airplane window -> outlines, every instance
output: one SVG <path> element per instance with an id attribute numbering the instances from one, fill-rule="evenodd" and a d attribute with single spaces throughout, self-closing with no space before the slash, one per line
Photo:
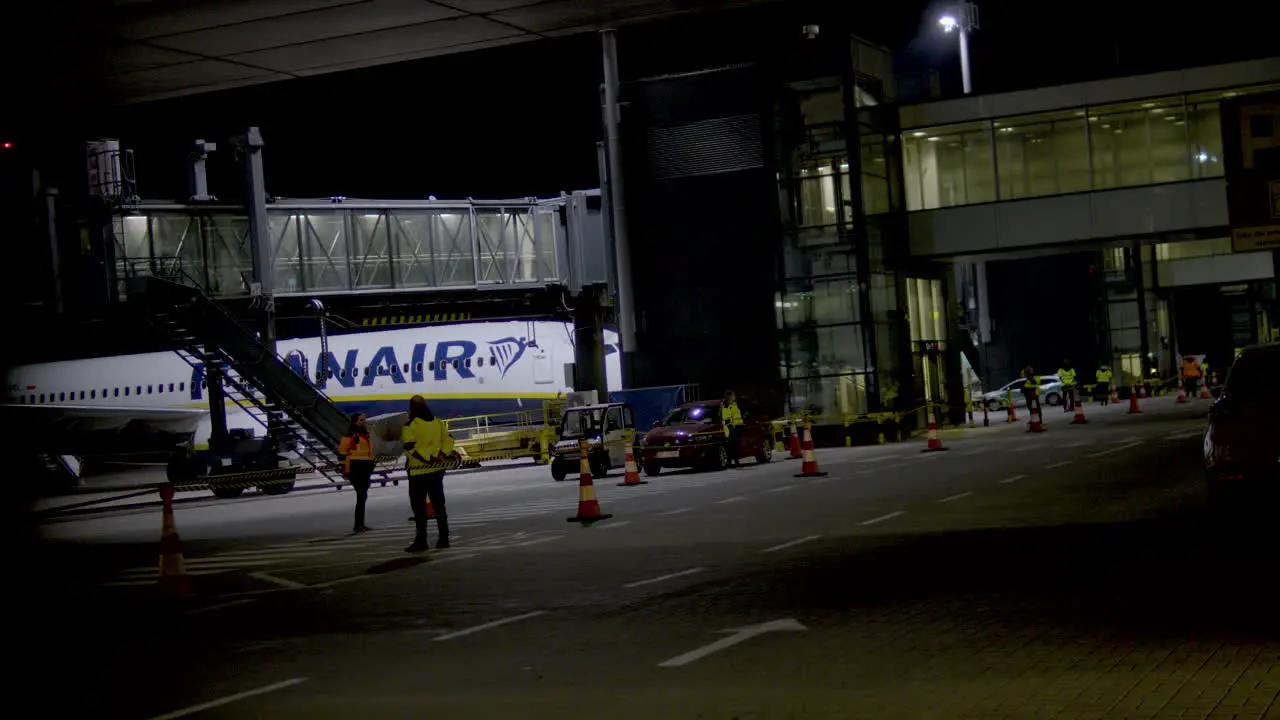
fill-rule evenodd
<path id="1" fill-rule="evenodd" d="M 492 367 L 497 365 L 497 360 L 495 356 L 491 356 L 489 359 L 489 363 Z"/>
<path id="2" fill-rule="evenodd" d="M 84 400 L 85 398 L 85 391 L 81 390 L 79 393 L 79 399 Z"/>
<path id="3" fill-rule="evenodd" d="M 200 385 L 202 389 L 207 389 L 207 381 L 203 380 L 202 380 Z"/>
<path id="4" fill-rule="evenodd" d="M 159 384 L 157 387 L 157 392 L 159 393 L 163 393 L 165 392 L 165 388 L 164 384 Z"/>
<path id="5" fill-rule="evenodd" d="M 147 393 L 149 394 L 153 394 L 153 386 L 148 384 L 147 389 Z"/>
<path id="6" fill-rule="evenodd" d="M 352 377 L 354 378 L 359 376 L 359 369 L 357 368 L 352 368 Z"/>
<path id="7" fill-rule="evenodd" d="M 466 358 L 465 363 L 464 363 L 467 368 L 471 367 L 471 360 L 469 357 L 467 360 Z"/>
<path id="8" fill-rule="evenodd" d="M 138 386 L 136 386 L 136 394 L 142 394 L 142 389 L 140 385 Z"/>
<path id="9" fill-rule="evenodd" d="M 455 369 L 459 368 L 459 361 L 457 360 L 453 360 L 452 364 Z"/>
<path id="10" fill-rule="evenodd" d="M 124 393 L 126 397 L 130 395 L 130 388 L 126 386 L 124 389 Z"/>
<path id="11" fill-rule="evenodd" d="M 119 391 L 120 390 L 118 387 L 113 389 L 113 396 L 115 397 L 119 397 Z"/>
<path id="12" fill-rule="evenodd" d="M 96 389 L 90 391 L 90 399 L 96 399 Z"/>
<path id="13" fill-rule="evenodd" d="M 168 386 L 168 391 L 170 392 L 174 392 L 174 383 L 169 383 Z"/>
<path id="14" fill-rule="evenodd" d="M 422 373 L 423 371 L 423 362 L 420 362 L 416 363 L 415 368 L 417 373 Z"/>
<path id="15" fill-rule="evenodd" d="M 483 367 L 484 365 L 484 358 L 478 358 L 477 361 L 477 366 L 479 367 Z"/>
<path id="16" fill-rule="evenodd" d="M 29 396 L 29 403 L 31 404 L 35 404 L 36 400 L 36 396 L 33 394 Z"/>
<path id="17" fill-rule="evenodd" d="M 65 393 L 61 392 L 59 394 L 59 401 L 65 401 Z"/>
<path id="18" fill-rule="evenodd" d="M 178 384 L 179 390 L 180 391 L 184 391 L 185 389 L 185 382 L 181 382 Z"/>
<path id="19" fill-rule="evenodd" d="M 340 379 L 341 378 L 345 379 L 346 377 L 346 370 L 345 368 L 340 370 L 338 375 Z"/>
<path id="20" fill-rule="evenodd" d="M 410 368 L 408 363 L 403 364 L 403 372 L 407 374 L 408 373 L 410 372 Z"/>
<path id="21" fill-rule="evenodd" d="M 384 366 L 379 368 L 379 375 L 385 376 L 388 375 L 388 368 Z"/>
<path id="22" fill-rule="evenodd" d="M 435 371 L 436 365 L 435 361 L 431 361 L 428 365 L 428 369 L 431 371 Z"/>
<path id="23" fill-rule="evenodd" d="M 45 396 L 42 392 L 42 394 L 40 394 L 39 399 L 40 402 L 43 403 L 45 402 Z"/>

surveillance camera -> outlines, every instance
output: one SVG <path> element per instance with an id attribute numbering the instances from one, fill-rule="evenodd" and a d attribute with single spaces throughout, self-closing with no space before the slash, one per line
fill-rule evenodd
<path id="1" fill-rule="evenodd" d="M 819 33 L 819 26 L 815 24 L 811 24 L 803 26 L 803 32 L 806 38 L 810 40 L 815 39 Z"/>

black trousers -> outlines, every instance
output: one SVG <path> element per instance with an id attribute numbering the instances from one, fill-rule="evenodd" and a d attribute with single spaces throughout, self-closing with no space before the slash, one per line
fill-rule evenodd
<path id="1" fill-rule="evenodd" d="M 1074 411 L 1075 401 L 1075 386 L 1064 386 L 1063 393 L 1064 412 L 1070 412 Z"/>
<path id="2" fill-rule="evenodd" d="M 370 479 L 375 466 L 375 462 L 364 460 L 351 460 L 350 465 L 350 471 L 347 477 L 356 495 L 356 499 L 354 523 L 354 529 L 358 530 L 365 526 L 365 515 Z"/>
<path id="3" fill-rule="evenodd" d="M 443 487 L 444 470 L 409 476 L 409 495 L 416 527 L 415 543 L 427 544 L 427 519 L 424 506 L 429 497 L 436 518 L 439 533 L 438 546 L 447 546 L 449 537 L 446 503 Z"/>
<path id="4" fill-rule="evenodd" d="M 732 426 L 728 428 L 727 445 L 727 455 L 728 461 L 732 464 L 739 464 L 740 440 L 742 426 Z"/>

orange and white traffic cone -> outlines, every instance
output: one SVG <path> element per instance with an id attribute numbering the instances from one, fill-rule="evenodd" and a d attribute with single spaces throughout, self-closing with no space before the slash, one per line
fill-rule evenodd
<path id="1" fill-rule="evenodd" d="M 1178 386 L 1178 394 L 1175 402 L 1179 404 L 1186 403 L 1188 402 L 1188 399 L 1185 388 L 1185 384 L 1180 382 Z"/>
<path id="2" fill-rule="evenodd" d="M 790 418 L 790 440 L 789 451 L 790 449 L 789 459 L 793 459 L 802 458 L 802 448 L 800 436 L 797 429 L 794 417 Z"/>
<path id="3" fill-rule="evenodd" d="M 1087 424 L 1088 422 L 1084 413 L 1084 404 L 1081 402 L 1079 397 L 1074 397 L 1075 405 L 1074 409 L 1075 411 L 1074 417 L 1071 424 Z"/>
<path id="4" fill-rule="evenodd" d="M 826 476 L 828 473 L 820 471 L 814 453 L 814 444 L 812 439 L 810 422 L 806 419 L 804 424 L 803 443 L 803 457 L 802 472 L 794 476 L 797 477 L 815 477 Z"/>
<path id="5" fill-rule="evenodd" d="M 1131 384 L 1130 389 L 1128 414 L 1137 414 L 1142 412 L 1139 406 L 1138 400 L 1138 396 L 1134 387 Z"/>
<path id="6" fill-rule="evenodd" d="M 1110 403 L 1114 405 L 1115 404 L 1120 404 L 1120 400 L 1118 394 L 1118 388 L 1112 383 L 1110 390 Z"/>
<path id="7" fill-rule="evenodd" d="M 174 494 L 173 487 L 167 486 L 160 489 L 163 506 L 162 515 L 162 532 L 158 573 L 161 598 L 174 600 L 185 599 L 192 595 L 189 579 L 185 571 L 185 565 L 180 541 L 175 524 L 172 502 Z"/>
<path id="8" fill-rule="evenodd" d="M 434 519 L 436 516 L 433 506 L 431 502 L 429 496 L 425 501 L 425 516 L 427 520 Z"/>
<path id="9" fill-rule="evenodd" d="M 624 440 L 625 444 L 625 470 L 624 481 L 618 486 L 636 486 L 648 483 L 642 480 L 633 453 L 632 435 L 628 432 Z"/>
<path id="10" fill-rule="evenodd" d="M 588 442 L 584 439 L 579 441 L 580 459 L 580 492 L 577 515 L 566 519 L 570 522 L 578 522 L 588 525 L 594 522 L 612 517 L 612 514 L 603 514 L 596 496 L 588 458 Z"/>
<path id="11" fill-rule="evenodd" d="M 933 406 L 930 402 L 927 407 L 927 435 L 928 439 L 927 446 L 922 452 L 938 451 L 949 450 L 942 446 L 939 435 L 934 412 Z"/>
<path id="12" fill-rule="evenodd" d="M 1138 385 L 1138 395 L 1139 399 L 1148 399 L 1145 382 L 1140 382 Z"/>
<path id="13" fill-rule="evenodd" d="M 1011 424 L 1017 422 L 1017 418 L 1013 400 L 1013 396 L 1011 392 L 1006 396 L 1008 414 L 1007 415 L 1007 423 Z"/>
<path id="14" fill-rule="evenodd" d="M 1030 416 L 1028 432 L 1044 432 L 1045 428 L 1042 421 L 1041 411 L 1038 396 L 1031 398 L 1031 403 L 1029 408 Z"/>
<path id="15" fill-rule="evenodd" d="M 1200 381 L 1200 388 L 1198 396 L 1198 399 L 1210 399 L 1213 397 L 1209 391 L 1209 388 L 1205 378 L 1201 376 Z"/>

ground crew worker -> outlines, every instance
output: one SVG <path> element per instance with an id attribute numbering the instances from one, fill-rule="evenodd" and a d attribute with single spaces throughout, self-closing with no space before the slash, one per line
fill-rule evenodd
<path id="1" fill-rule="evenodd" d="M 1188 354 L 1184 356 L 1180 364 L 1182 388 L 1189 394 L 1193 392 L 1201 374 L 1201 363 L 1193 356 Z"/>
<path id="2" fill-rule="evenodd" d="M 1074 405 L 1075 399 L 1074 395 L 1076 387 L 1076 372 L 1073 368 L 1069 360 L 1064 360 L 1062 365 L 1058 370 L 1059 377 L 1063 385 L 1064 395 L 1064 412 L 1070 412 L 1074 410 Z"/>
<path id="3" fill-rule="evenodd" d="M 444 465 L 457 458 L 454 442 L 443 421 L 436 419 L 422 396 L 416 395 L 411 398 L 409 406 L 409 420 L 402 432 L 402 440 L 407 458 L 409 481 L 409 498 L 413 509 L 416 532 L 414 540 L 405 552 L 422 552 L 428 549 L 426 503 L 429 498 L 436 516 L 439 535 L 436 549 L 444 549 L 450 547 L 447 513 L 443 489 Z"/>
<path id="4" fill-rule="evenodd" d="M 1027 405 L 1029 413 L 1033 407 L 1038 407 L 1038 392 L 1040 385 L 1040 378 L 1035 373 L 1032 366 L 1027 365 L 1022 372 L 1022 376 L 1025 381 L 1022 389 Z M 1043 415 L 1040 420 L 1043 422 Z"/>
<path id="5" fill-rule="evenodd" d="M 1101 405 L 1108 405 L 1110 400 L 1111 384 L 1113 373 L 1109 366 L 1105 365 L 1100 365 L 1095 375 L 1096 379 L 1095 396 Z"/>
<path id="6" fill-rule="evenodd" d="M 736 402 L 736 397 L 733 390 L 729 390 L 725 392 L 721 410 L 721 417 L 726 439 L 728 459 L 733 466 L 740 466 L 739 453 L 739 447 L 741 432 L 744 422 L 740 408 Z"/>
<path id="7" fill-rule="evenodd" d="M 371 530 L 365 524 L 365 512 L 371 476 L 375 466 L 375 457 L 365 415 L 358 412 L 354 417 L 345 436 L 341 439 L 338 452 L 339 459 L 343 464 L 343 472 L 356 494 L 355 516 L 353 534 L 358 534 Z"/>

